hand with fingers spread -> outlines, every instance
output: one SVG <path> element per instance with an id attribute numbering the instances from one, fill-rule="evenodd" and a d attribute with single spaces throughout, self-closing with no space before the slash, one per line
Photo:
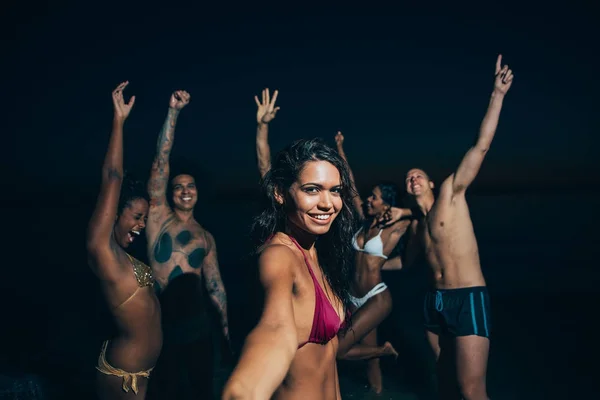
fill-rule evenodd
<path id="1" fill-rule="evenodd" d="M 262 91 L 262 103 L 255 95 L 255 101 L 258 107 L 257 112 L 257 123 L 262 124 L 267 124 L 275 118 L 276 114 L 280 107 L 275 107 L 275 103 L 278 95 L 278 90 L 274 90 L 272 99 L 270 97 L 270 93 L 268 87 Z"/>
<path id="2" fill-rule="evenodd" d="M 502 55 L 500 54 L 497 59 L 495 73 L 495 79 L 494 90 L 499 93 L 505 95 L 511 87 L 514 76 L 511 69 L 506 65 L 502 66 Z"/>
<path id="3" fill-rule="evenodd" d="M 169 106 L 169 107 L 178 111 L 182 109 L 190 102 L 190 98 L 191 98 L 189 93 L 183 90 L 176 90 L 172 95 L 170 99 Z"/>
<path id="4" fill-rule="evenodd" d="M 114 119 L 122 122 L 126 120 L 135 102 L 135 96 L 131 97 L 128 103 L 125 103 L 123 95 L 123 91 L 129 83 L 127 80 L 118 86 L 112 93 L 112 96 L 114 108 Z"/>

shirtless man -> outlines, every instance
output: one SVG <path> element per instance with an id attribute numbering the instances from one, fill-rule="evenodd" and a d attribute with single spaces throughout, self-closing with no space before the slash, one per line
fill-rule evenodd
<path id="1" fill-rule="evenodd" d="M 212 345 L 209 314 L 204 300 L 203 285 L 220 316 L 223 335 L 229 342 L 226 293 L 220 276 L 215 239 L 195 219 L 193 213 L 198 194 L 194 178 L 185 174 L 174 176 L 171 182 L 173 210 L 168 204 L 166 195 L 170 169 L 169 158 L 173 143 L 175 128 L 179 113 L 190 102 L 190 95 L 184 91 L 176 91 L 170 98 L 168 114 L 158 138 L 156 155 L 154 160 L 148 185 L 150 204 L 147 226 L 148 255 L 158 286 L 163 313 L 164 347 L 157 367 L 156 390 L 162 394 L 159 398 L 185 398 L 181 391 L 191 387 L 194 398 L 212 398 Z"/>
<path id="2" fill-rule="evenodd" d="M 425 325 L 429 341 L 438 360 L 441 352 L 440 337 L 452 339 L 455 349 L 455 363 L 459 388 L 464 399 L 471 400 L 487 399 L 486 378 L 490 331 L 491 327 L 489 301 L 485 280 L 481 270 L 477 244 L 464 192 L 476 177 L 495 134 L 504 98 L 513 81 L 512 71 L 506 66 L 501 65 L 502 58 L 499 54 L 496 64 L 494 90 L 475 145 L 469 149 L 456 171 L 443 181 L 436 201 L 432 192 L 434 184 L 423 170 L 411 168 L 406 175 L 406 191 L 414 197 L 423 215 L 410 226 L 418 244 L 422 245 L 432 274 L 434 289 L 425 296 Z"/>

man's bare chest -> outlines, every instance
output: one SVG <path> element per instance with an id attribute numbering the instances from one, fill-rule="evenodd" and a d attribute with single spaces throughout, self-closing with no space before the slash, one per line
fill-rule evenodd
<path id="1" fill-rule="evenodd" d="M 438 208 L 436 203 L 418 225 L 418 234 L 425 245 L 426 248 L 445 241 L 452 235 L 453 226 L 452 221 L 452 212 L 446 207 Z"/>
<path id="2" fill-rule="evenodd" d="M 152 256 L 157 263 L 166 263 L 175 258 L 179 259 L 183 257 L 192 268 L 198 268 L 201 266 L 207 251 L 207 246 L 204 231 L 198 227 L 172 226 L 160 233 L 152 250 Z"/>

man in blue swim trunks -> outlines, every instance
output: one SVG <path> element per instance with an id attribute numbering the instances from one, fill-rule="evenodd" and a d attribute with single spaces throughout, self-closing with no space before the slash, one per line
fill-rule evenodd
<path id="1" fill-rule="evenodd" d="M 440 338 L 449 340 L 455 353 L 454 364 L 462 398 L 469 400 L 488 399 L 486 387 L 486 375 L 491 325 L 490 321 L 489 300 L 484 277 L 481 270 L 477 243 L 465 196 L 466 190 L 476 177 L 495 134 L 504 98 L 513 81 L 513 74 L 507 65 L 501 66 L 502 58 L 499 54 L 496 65 L 494 89 L 475 144 L 468 150 L 457 170 L 442 182 L 436 201 L 432 191 L 434 184 L 422 169 L 410 169 L 406 175 L 406 191 L 416 199 L 421 215 L 411 225 L 411 243 L 422 247 L 433 279 L 433 288 L 425 297 L 425 325 L 429 341 L 438 360 L 442 349 Z"/>

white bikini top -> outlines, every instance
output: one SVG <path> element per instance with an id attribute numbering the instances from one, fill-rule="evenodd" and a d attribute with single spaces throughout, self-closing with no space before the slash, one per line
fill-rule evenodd
<path id="1" fill-rule="evenodd" d="M 383 243 L 381 238 L 382 228 L 378 234 L 366 242 L 363 249 L 359 248 L 357 241 L 357 238 L 363 228 L 361 227 L 355 234 L 352 241 L 352 244 L 355 250 L 386 259 L 389 258 L 383 254 Z"/>

